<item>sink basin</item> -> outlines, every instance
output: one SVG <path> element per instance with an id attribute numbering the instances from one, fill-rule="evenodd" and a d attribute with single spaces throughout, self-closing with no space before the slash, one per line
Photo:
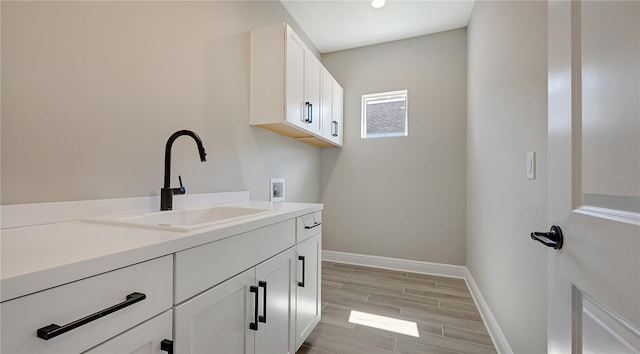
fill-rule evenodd
<path id="1" fill-rule="evenodd" d="M 215 206 L 217 207 L 156 212 L 132 216 L 118 217 L 106 217 L 86 219 L 84 221 L 150 228 L 185 232 L 196 229 L 210 226 L 268 213 L 272 211 L 271 209 L 251 208 L 247 207 L 227 206 Z"/>

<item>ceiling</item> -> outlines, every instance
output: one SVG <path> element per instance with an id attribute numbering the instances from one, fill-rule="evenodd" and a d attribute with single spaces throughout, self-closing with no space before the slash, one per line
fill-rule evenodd
<path id="1" fill-rule="evenodd" d="M 467 26 L 473 8 L 474 0 L 442 0 L 438 1 L 422 0 L 387 0 L 386 5 L 379 9 L 372 8 L 368 0 L 342 0 L 336 1 L 314 0 L 281 0 L 282 3 L 321 53 L 325 53 L 419 36 L 463 27 Z"/>

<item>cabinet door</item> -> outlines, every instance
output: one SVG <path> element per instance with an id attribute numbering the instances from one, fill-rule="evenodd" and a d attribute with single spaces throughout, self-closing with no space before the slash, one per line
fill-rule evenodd
<path id="1" fill-rule="evenodd" d="M 322 129 L 322 120 L 320 115 L 321 99 L 322 71 L 323 67 L 314 55 L 309 52 L 306 52 L 305 83 L 305 113 L 307 125 L 307 130 L 316 135 L 321 135 Z"/>
<path id="2" fill-rule="evenodd" d="M 321 234 L 317 234 L 301 243 L 296 246 L 298 256 L 297 277 L 296 314 L 296 350 L 300 347 L 320 320 L 321 312 L 320 282 L 321 280 Z"/>
<path id="3" fill-rule="evenodd" d="M 300 38 L 296 35 L 292 31 L 288 30 L 286 40 L 286 59 L 285 68 L 286 83 L 285 87 L 286 93 L 285 100 L 286 110 L 286 121 L 303 129 L 307 129 L 305 98 L 304 94 L 305 84 L 305 47 Z"/>
<path id="4" fill-rule="evenodd" d="M 322 136 L 327 139 L 341 146 L 343 141 L 342 137 L 343 111 L 343 89 L 325 68 L 323 68 L 322 81 L 322 108 L 321 112 L 322 120 Z"/>
<path id="5" fill-rule="evenodd" d="M 256 277 L 260 295 L 259 308 L 260 319 L 258 329 L 255 333 L 255 353 L 295 353 L 293 329 L 295 306 L 295 293 L 296 251 L 294 247 L 290 249 L 262 263 L 256 267 Z"/>
<path id="6" fill-rule="evenodd" d="M 255 283 L 255 267 L 191 299 L 176 307 L 174 321 L 175 325 L 174 348 L 174 353 L 254 353 L 254 343 L 255 331 L 249 329 L 250 324 L 253 320 L 255 298 L 257 294 L 250 292 L 250 287 Z"/>
<path id="7" fill-rule="evenodd" d="M 341 147 L 343 144 L 343 90 L 341 86 L 336 82 L 338 81 L 333 80 L 332 85 L 333 86 L 332 93 L 333 97 L 332 102 L 332 117 L 330 135 L 330 139 Z"/>
<path id="8" fill-rule="evenodd" d="M 332 123 L 333 119 L 333 82 L 335 81 L 326 68 L 323 68 L 322 77 L 322 102 L 321 107 L 322 129 L 322 136 L 326 138 L 331 140 L 333 131 Z"/>
<path id="9" fill-rule="evenodd" d="M 84 354 L 106 354 L 119 353 L 123 354 L 127 353 L 136 354 L 166 354 L 161 349 L 161 342 L 166 339 L 170 340 L 172 337 L 172 311 L 167 311 L 162 314 L 155 317 L 123 333 L 88 351 Z"/>

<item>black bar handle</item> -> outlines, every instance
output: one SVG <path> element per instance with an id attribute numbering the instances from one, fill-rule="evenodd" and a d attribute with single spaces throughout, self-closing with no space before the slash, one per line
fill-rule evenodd
<path id="1" fill-rule="evenodd" d="M 306 106 L 307 106 L 307 115 L 304 119 L 305 124 L 306 123 L 309 123 L 309 116 L 311 113 L 310 109 L 309 111 L 309 105 L 312 103 L 308 101 L 303 104 Z"/>
<path id="2" fill-rule="evenodd" d="M 249 329 L 256 331 L 258 330 L 258 287 L 256 286 L 250 286 L 250 292 L 255 293 L 254 312 L 254 322 L 250 323 Z"/>
<path id="3" fill-rule="evenodd" d="M 262 323 L 267 323 L 267 282 L 265 281 L 259 281 L 258 286 L 264 288 L 263 297 L 263 315 L 259 317 L 258 321 Z"/>
<path id="4" fill-rule="evenodd" d="M 169 354 L 173 354 L 174 349 L 173 346 L 173 341 L 171 340 L 165 339 L 161 341 L 161 347 L 160 345 L 161 351 L 165 351 Z"/>
<path id="5" fill-rule="evenodd" d="M 332 121 L 332 125 L 333 124 L 335 128 L 335 132 L 331 135 L 338 138 L 339 132 L 338 128 L 339 124 L 337 121 Z"/>
<path id="6" fill-rule="evenodd" d="M 302 261 L 302 281 L 300 282 L 298 282 L 298 286 L 301 287 L 305 287 L 305 257 L 303 256 L 299 256 L 298 259 Z"/>
<path id="7" fill-rule="evenodd" d="M 308 101 L 304 103 L 307 107 L 307 116 L 305 120 L 306 123 L 312 123 L 313 119 L 313 114 L 312 103 Z"/>
<path id="8" fill-rule="evenodd" d="M 543 244 L 548 247 L 556 249 L 561 249 L 563 245 L 563 236 L 562 231 L 559 226 L 552 225 L 549 232 L 531 232 L 531 238 Z"/>
<path id="9" fill-rule="evenodd" d="M 321 225 L 321 223 L 319 222 L 315 222 L 313 225 L 309 226 L 305 226 L 305 229 L 312 229 Z"/>
<path id="10" fill-rule="evenodd" d="M 53 324 L 37 329 L 37 337 L 46 340 L 50 339 L 70 331 L 105 316 L 134 304 L 145 299 L 146 295 L 142 293 L 135 292 L 126 296 L 126 300 L 120 303 L 70 323 L 62 326 Z"/>

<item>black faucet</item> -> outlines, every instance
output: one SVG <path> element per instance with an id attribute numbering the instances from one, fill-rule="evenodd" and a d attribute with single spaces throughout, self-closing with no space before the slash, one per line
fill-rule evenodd
<path id="1" fill-rule="evenodd" d="M 161 210 L 172 210 L 173 195 L 178 195 L 185 194 L 186 190 L 182 184 L 181 175 L 179 178 L 180 188 L 170 188 L 171 166 L 171 151 L 173 143 L 177 138 L 183 135 L 187 135 L 193 138 L 197 145 L 200 158 L 202 162 L 206 161 L 206 154 L 205 149 L 199 136 L 191 130 L 181 130 L 172 134 L 169 138 L 166 144 L 165 153 L 164 180 L 164 186 L 161 190 Z"/>

